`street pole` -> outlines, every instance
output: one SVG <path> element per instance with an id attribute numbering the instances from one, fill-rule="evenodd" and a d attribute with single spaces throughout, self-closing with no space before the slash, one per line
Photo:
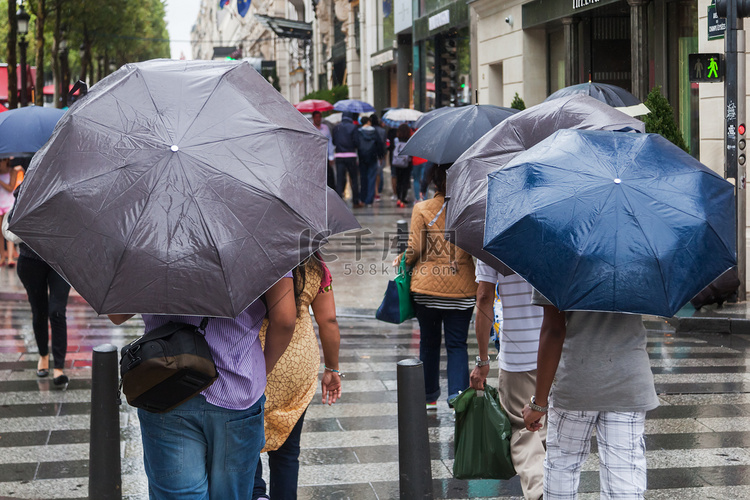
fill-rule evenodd
<path id="1" fill-rule="evenodd" d="M 746 198 L 747 194 L 746 187 L 746 170 L 745 155 L 741 154 L 737 163 L 737 176 L 735 186 L 736 199 L 737 253 L 738 273 L 740 277 L 740 285 L 738 289 L 738 301 L 746 301 Z M 738 18 L 738 28 L 736 32 L 737 54 L 737 87 L 739 96 L 737 104 L 737 119 L 739 124 L 745 124 L 746 110 L 746 67 L 745 44 L 745 35 L 742 18 Z M 745 137 L 739 137 L 737 141 L 745 141 Z"/>
<path id="2" fill-rule="evenodd" d="M 742 19 L 738 15 L 738 0 L 725 0 L 726 9 L 725 56 L 725 131 L 725 178 L 735 178 L 736 211 L 735 216 L 738 272 L 741 285 L 738 289 L 738 300 L 743 302 L 746 298 L 746 247 L 745 206 L 746 199 L 744 155 L 740 156 L 744 161 L 738 163 L 738 141 L 745 138 L 739 138 L 738 126 L 745 122 L 745 62 L 744 58 L 745 42 Z"/>
<path id="3" fill-rule="evenodd" d="M 25 108 L 28 104 L 27 83 L 26 50 L 27 52 L 28 43 L 25 38 L 25 35 L 21 35 L 21 39 L 19 43 L 20 55 L 21 77 L 21 87 L 20 106 Z"/>

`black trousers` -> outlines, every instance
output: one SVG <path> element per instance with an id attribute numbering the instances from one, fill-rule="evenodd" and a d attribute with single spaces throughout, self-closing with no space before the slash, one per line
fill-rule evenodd
<path id="1" fill-rule="evenodd" d="M 396 195 L 399 200 L 406 203 L 411 181 L 412 166 L 404 167 L 390 167 L 393 169 L 396 175 Z"/>
<path id="2" fill-rule="evenodd" d="M 347 180 L 347 172 L 349 175 L 352 193 L 352 201 L 354 205 L 358 204 L 360 201 L 360 176 L 357 158 L 353 157 L 349 158 L 335 158 L 336 168 L 336 192 L 343 198 Z"/>
<path id="3" fill-rule="evenodd" d="M 35 337 L 40 356 L 45 356 L 49 354 L 49 338 L 48 321 L 51 326 L 52 336 L 52 351 L 55 369 L 64 369 L 67 346 L 67 335 L 66 308 L 70 289 L 70 285 L 54 270 L 44 261 L 21 255 L 17 262 L 17 273 L 27 292 L 28 298 L 32 312 L 32 324 Z"/>

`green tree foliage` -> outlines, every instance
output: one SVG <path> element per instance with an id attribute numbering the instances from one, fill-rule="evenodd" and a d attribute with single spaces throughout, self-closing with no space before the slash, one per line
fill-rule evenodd
<path id="1" fill-rule="evenodd" d="M 668 100 L 661 94 L 661 87 L 657 85 L 652 89 L 647 98 L 645 104 L 651 112 L 644 117 L 645 129 L 647 133 L 659 133 L 671 142 L 685 151 L 690 152 L 680 131 L 675 122 L 673 109 Z"/>
<path id="2" fill-rule="evenodd" d="M 525 110 L 526 108 L 525 102 L 523 100 L 519 95 L 517 92 L 516 92 L 510 106 L 513 109 L 521 110 Z"/>
<path id="3" fill-rule="evenodd" d="M 304 96 L 302 100 L 313 99 L 319 99 L 327 101 L 333 104 L 340 100 L 348 99 L 348 86 L 344 85 L 339 85 L 329 89 L 322 89 L 310 93 Z"/>
<path id="4" fill-rule="evenodd" d="M 109 72 L 108 67 L 112 62 L 118 67 L 123 64 L 157 58 L 170 58 L 168 35 L 165 17 L 165 0 L 44 0 L 43 5 L 46 12 L 44 54 L 44 62 L 36 61 L 33 43 L 37 8 L 42 4 L 41 0 L 26 0 L 27 11 L 32 15 L 27 38 L 30 42 L 28 63 L 43 69 L 47 80 L 52 78 L 51 57 L 56 56 L 54 52 L 55 19 L 60 9 L 60 25 L 66 29 L 70 69 L 74 80 L 80 76 L 85 62 L 87 76 L 94 76 L 92 83 Z M 0 62 L 7 62 L 7 50 L 5 45 L 8 31 L 7 0 L 0 0 Z M 79 49 L 82 45 L 85 49 L 84 62 L 79 55 Z M 96 71 L 91 70 L 95 65 Z"/>

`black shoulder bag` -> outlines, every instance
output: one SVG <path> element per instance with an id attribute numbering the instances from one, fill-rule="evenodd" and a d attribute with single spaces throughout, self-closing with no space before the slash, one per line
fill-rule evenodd
<path id="1" fill-rule="evenodd" d="M 213 358 L 205 337 L 205 329 L 209 319 L 204 317 L 199 326 L 171 321 L 148 332 L 138 339 L 123 347 L 121 351 L 120 369 L 121 379 L 120 386 L 130 405 L 154 413 L 166 412 L 190 399 L 211 385 L 218 376 Z"/>

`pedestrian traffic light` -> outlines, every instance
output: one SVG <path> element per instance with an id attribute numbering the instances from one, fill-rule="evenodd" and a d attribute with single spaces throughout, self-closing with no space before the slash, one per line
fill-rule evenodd
<path id="1" fill-rule="evenodd" d="M 738 164 L 741 166 L 745 164 L 746 160 L 745 150 L 746 146 L 746 141 L 744 137 L 746 130 L 745 124 L 740 124 L 737 129 L 738 135 L 738 141 L 737 145 L 738 149 Z"/>
<path id="2" fill-rule="evenodd" d="M 456 103 L 457 89 L 457 44 L 455 39 L 451 38 L 444 38 L 440 53 L 440 76 L 439 78 L 440 86 L 441 106 L 448 106 Z"/>
<path id="3" fill-rule="evenodd" d="M 750 17 L 750 0 L 735 0 L 737 8 L 737 17 L 740 18 Z M 728 6 L 728 0 L 716 0 L 715 4 L 716 10 L 717 15 L 721 18 L 728 18 L 728 11 L 727 13 Z"/>

